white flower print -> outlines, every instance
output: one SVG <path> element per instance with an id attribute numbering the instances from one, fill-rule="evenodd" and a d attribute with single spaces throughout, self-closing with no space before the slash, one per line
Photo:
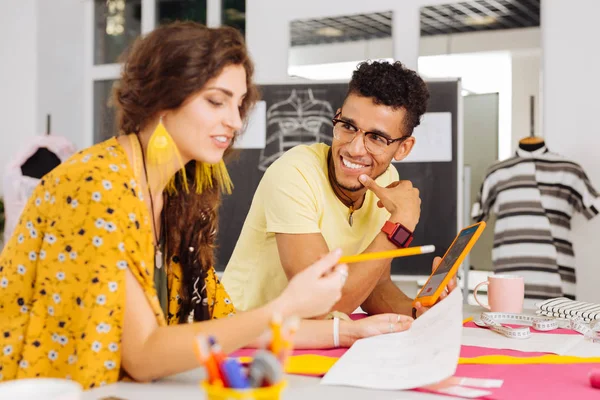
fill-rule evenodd
<path id="1" fill-rule="evenodd" d="M 61 263 L 62 262 L 66 261 L 66 258 L 65 254 L 61 252 L 61 253 L 58 254 L 58 259 Z"/>
<path id="2" fill-rule="evenodd" d="M 46 254 L 45 250 L 40 250 L 39 256 L 40 260 L 44 260 L 46 258 Z"/>
<path id="3" fill-rule="evenodd" d="M 53 316 L 54 316 L 54 310 L 53 306 L 48 306 L 47 312 L 48 310 L 48 315 Z"/>
<path id="4" fill-rule="evenodd" d="M 30 221 L 29 220 L 26 224 L 27 229 L 30 230 L 34 228 L 33 223 Z"/>
<path id="5" fill-rule="evenodd" d="M 77 257 L 77 252 L 75 251 L 73 251 L 69 253 L 69 255 L 71 260 L 75 260 Z"/>
<path id="6" fill-rule="evenodd" d="M 22 314 L 23 313 L 24 314 L 28 312 L 29 311 L 27 306 L 25 305 L 23 305 L 20 310 Z"/>
<path id="7" fill-rule="evenodd" d="M 101 193 L 99 192 L 94 192 L 92 195 L 92 200 L 97 201 L 95 202 L 99 202 L 101 199 Z"/>
<path id="8" fill-rule="evenodd" d="M 93 245 L 96 247 L 100 247 L 103 243 L 103 242 L 102 238 L 98 236 L 94 236 L 93 241 Z"/>
<path id="9" fill-rule="evenodd" d="M 47 201 L 50 199 L 50 194 L 47 190 L 44 195 L 44 200 Z"/>
<path id="10" fill-rule="evenodd" d="M 61 300 L 60 294 L 56 293 L 52 296 L 54 302 L 57 304 L 58 304 L 62 301 Z"/>
<path id="11" fill-rule="evenodd" d="M 70 355 L 68 358 L 68 363 L 70 364 L 74 364 L 77 360 L 77 356 L 75 355 Z"/>
<path id="12" fill-rule="evenodd" d="M 113 342 L 111 342 L 108 347 L 111 352 L 117 352 L 119 347 L 117 343 Z"/>
<path id="13" fill-rule="evenodd" d="M 35 251 L 30 251 L 29 254 L 29 258 L 31 261 L 35 261 L 37 258 L 37 253 L 36 255 Z"/>
<path id="14" fill-rule="evenodd" d="M 68 342 L 68 338 L 65 336 L 60 336 L 59 339 L 59 343 L 63 346 L 65 346 Z"/>
<path id="15" fill-rule="evenodd" d="M 232 312 L 228 314 L 228 317 L 231 317 L 235 315 L 236 314 Z"/>
<path id="16" fill-rule="evenodd" d="M 32 228 L 29 233 L 30 233 L 31 238 L 36 239 L 38 235 L 37 232 L 38 231 L 34 228 Z"/>
<path id="17" fill-rule="evenodd" d="M 19 244 L 23 243 L 24 239 L 24 235 L 23 234 L 19 234 L 18 238 L 18 242 Z"/>
<path id="18" fill-rule="evenodd" d="M 120 242 L 118 245 L 118 249 L 122 252 L 126 251 L 125 250 L 125 246 L 123 242 Z"/>
<path id="19" fill-rule="evenodd" d="M 12 346 L 10 345 L 8 345 L 3 348 L 3 354 L 6 356 L 10 355 L 11 353 L 12 355 Z"/>
<path id="20" fill-rule="evenodd" d="M 118 288 L 118 283 L 116 282 L 109 282 L 108 284 L 108 288 L 110 292 L 115 292 Z"/>
<path id="21" fill-rule="evenodd" d="M 130 186 L 133 188 L 137 187 L 136 186 L 136 181 L 133 179 L 131 179 L 130 182 Z"/>
<path id="22" fill-rule="evenodd" d="M 110 164 L 109 167 L 113 172 L 117 172 L 119 171 L 119 167 L 113 164 Z"/>
<path id="23" fill-rule="evenodd" d="M 229 298 L 225 298 L 224 301 L 224 303 L 229 305 L 230 303 L 231 305 L 231 300 Z"/>
<path id="24" fill-rule="evenodd" d="M 65 278 L 65 273 L 61 271 L 56 274 L 56 278 L 60 281 L 63 281 Z"/>
<path id="25" fill-rule="evenodd" d="M 56 241 L 56 236 L 52 234 L 46 234 L 45 237 L 45 241 L 50 244 L 54 244 Z"/>
<path id="26" fill-rule="evenodd" d="M 60 337 L 57 333 L 53 333 L 52 336 L 52 341 L 54 342 L 58 342 Z"/>
<path id="27" fill-rule="evenodd" d="M 105 361 L 104 366 L 109 370 L 111 370 L 115 368 L 116 364 L 114 361 L 108 360 L 109 361 Z"/>
<path id="28" fill-rule="evenodd" d="M 106 296 L 104 295 L 98 295 L 96 299 L 96 303 L 99 305 L 104 305 L 106 302 Z"/>
<path id="29" fill-rule="evenodd" d="M 121 260 L 122 261 L 118 261 L 117 264 L 118 269 L 123 270 L 128 268 L 128 264 L 127 261 Z"/>
<path id="30" fill-rule="evenodd" d="M 41 198 L 37 197 L 39 198 L 36 198 L 35 203 L 35 204 L 38 208 L 41 204 Z"/>
<path id="31" fill-rule="evenodd" d="M 107 222 L 105 226 L 105 228 L 108 232 L 112 232 L 116 231 L 116 226 L 115 224 L 111 222 Z"/>
<path id="32" fill-rule="evenodd" d="M 113 151 L 114 150 L 114 146 L 109 146 L 105 149 L 107 149 L 107 151 Z"/>
<path id="33" fill-rule="evenodd" d="M 55 196 L 52 196 L 50 202 L 50 204 L 54 204 L 55 202 Z"/>
<path id="34" fill-rule="evenodd" d="M 136 220 L 136 215 L 133 213 L 129 213 L 129 218 L 131 222 L 135 222 Z"/>
<path id="35" fill-rule="evenodd" d="M 26 273 L 26 269 L 25 266 L 21 265 L 18 265 L 17 267 L 17 271 L 20 275 L 24 275 Z"/>
<path id="36" fill-rule="evenodd" d="M 105 222 L 104 219 L 100 218 L 98 218 L 97 220 L 96 218 L 95 224 L 96 228 L 100 229 L 104 227 L 105 226 Z"/>
<path id="37" fill-rule="evenodd" d="M 102 183 L 103 186 L 105 190 L 111 190 L 112 188 L 112 184 L 111 182 L 107 180 L 103 180 Z"/>
<path id="38" fill-rule="evenodd" d="M 23 369 L 27 369 L 29 365 L 27 360 L 21 360 L 19 364 L 19 367 Z"/>
<path id="39" fill-rule="evenodd" d="M 74 199 L 76 200 L 72 200 L 71 204 L 72 208 L 76 208 L 78 205 L 78 200 Z"/>
<path id="40" fill-rule="evenodd" d="M 101 323 L 97 325 L 97 329 L 96 327 L 98 333 L 106 333 L 110 332 L 111 328 L 111 326 L 105 323 Z"/>
<path id="41" fill-rule="evenodd" d="M 91 348 L 95 352 L 99 352 L 102 348 L 102 344 L 100 342 L 96 341 L 94 341 Z"/>
<path id="42" fill-rule="evenodd" d="M 56 351 L 52 350 L 48 352 L 48 357 L 51 361 L 55 361 L 58 357 L 58 353 Z"/>
<path id="43" fill-rule="evenodd" d="M 5 277 L 3 277 L 0 281 L 0 287 L 4 288 L 8 287 L 8 283 L 9 283 L 8 279 Z"/>
<path id="44" fill-rule="evenodd" d="M 89 161 L 91 157 L 89 154 L 85 156 L 84 156 L 81 161 L 85 163 Z"/>
<path id="45" fill-rule="evenodd" d="M 99 385 L 101 387 L 102 387 L 106 386 L 106 382 L 105 381 L 101 381 Z"/>

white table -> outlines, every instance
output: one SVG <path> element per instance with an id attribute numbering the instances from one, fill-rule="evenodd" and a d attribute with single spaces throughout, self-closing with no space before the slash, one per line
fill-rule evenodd
<path id="1" fill-rule="evenodd" d="M 128 383 L 122 382 L 91 390 L 84 393 L 83 400 L 102 400 L 106 398 L 114 400 L 120 399 L 125 400 L 167 400 L 171 399 L 184 400 L 201 400 L 205 398 L 203 390 L 199 386 L 199 382 L 203 379 L 204 369 L 197 369 L 152 383 Z M 344 399 L 349 400 L 378 399 L 376 400 L 421 399 L 426 400 L 431 399 L 448 400 L 450 397 L 411 391 L 393 391 L 373 390 L 345 387 L 320 385 L 320 378 L 287 375 L 288 385 L 282 399 L 289 400 L 301 399 L 320 400 Z M 464 318 L 477 315 L 484 310 L 479 307 L 467 305 L 464 310 Z"/>

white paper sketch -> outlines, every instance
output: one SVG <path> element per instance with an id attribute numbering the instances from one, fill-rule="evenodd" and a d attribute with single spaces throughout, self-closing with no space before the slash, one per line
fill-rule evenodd
<path id="1" fill-rule="evenodd" d="M 250 113 L 247 126 L 243 133 L 237 138 L 234 147 L 240 149 L 264 149 L 266 142 L 266 101 L 258 101 Z"/>
<path id="2" fill-rule="evenodd" d="M 405 159 L 399 162 L 448 162 L 452 161 L 452 114 L 449 112 L 432 112 L 425 113 L 419 126 L 414 129 L 413 134 L 416 142 L 411 152 Z"/>
<path id="3" fill-rule="evenodd" d="M 440 382 L 454 374 L 458 363 L 462 328 L 462 295 L 460 290 L 454 290 L 450 295 L 416 320 L 408 331 L 358 340 L 340 359 L 322 379 L 321 384 L 351 386 L 377 389 L 398 390 L 416 388 Z"/>
<path id="4" fill-rule="evenodd" d="M 265 146 L 260 156 L 259 169 L 263 171 L 286 151 L 299 144 L 311 144 L 321 142 L 331 144 L 332 136 L 332 126 L 333 108 L 328 101 L 316 99 L 311 89 L 302 90 L 298 89 L 292 89 L 288 98 L 282 101 L 272 104 L 268 109 L 266 115 L 268 135 Z"/>

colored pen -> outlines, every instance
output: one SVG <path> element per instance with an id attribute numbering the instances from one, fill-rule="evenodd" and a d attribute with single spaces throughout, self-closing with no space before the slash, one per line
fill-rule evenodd
<path id="1" fill-rule="evenodd" d="M 250 388 L 250 384 L 248 379 L 243 371 L 242 366 L 238 360 L 233 358 L 231 358 L 223 361 L 221 365 L 221 370 L 224 378 L 227 383 L 227 387 L 237 389 L 245 389 Z"/>
<path id="2" fill-rule="evenodd" d="M 223 373 L 222 366 L 226 358 L 226 357 L 222 350 L 222 347 L 219 345 L 214 336 L 209 336 L 208 340 L 210 348 L 210 353 L 216 365 L 219 372 L 220 377 L 223 383 L 227 387 L 229 387 L 229 383 Z"/>
<path id="3" fill-rule="evenodd" d="M 272 333 L 271 342 L 269 349 L 277 358 L 283 349 L 283 341 L 281 329 L 282 319 L 281 315 L 275 314 L 272 319 L 270 324 Z"/>
<path id="4" fill-rule="evenodd" d="M 212 356 L 206 336 L 202 334 L 196 335 L 194 348 L 197 357 L 200 362 L 205 368 L 207 372 L 207 378 L 210 384 L 217 386 L 223 386 L 223 381 L 219 371 L 219 368 L 214 357 Z"/>
<path id="5" fill-rule="evenodd" d="M 427 245 L 425 246 L 420 246 L 387 251 L 366 253 L 350 256 L 344 256 L 339 259 L 338 264 L 346 264 L 372 260 L 385 259 L 409 256 L 435 252 L 435 245 Z"/>

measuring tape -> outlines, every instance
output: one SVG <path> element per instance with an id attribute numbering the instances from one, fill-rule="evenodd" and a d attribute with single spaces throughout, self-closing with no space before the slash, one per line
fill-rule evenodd
<path id="1" fill-rule="evenodd" d="M 583 335 L 587 339 L 600 344 L 600 321 L 594 321 L 589 324 L 585 322 L 580 318 L 567 319 L 562 321 L 552 318 L 510 313 L 490 312 L 485 312 L 481 314 L 480 319 L 474 319 L 473 321 L 477 326 L 490 329 L 509 338 L 518 339 L 525 339 L 530 338 L 532 334 L 530 328 L 531 327 L 538 331 L 551 331 L 559 328 L 559 322 L 563 322 L 562 327 L 573 330 Z M 515 328 L 504 326 L 504 324 L 519 325 L 525 325 L 527 326 Z"/>

